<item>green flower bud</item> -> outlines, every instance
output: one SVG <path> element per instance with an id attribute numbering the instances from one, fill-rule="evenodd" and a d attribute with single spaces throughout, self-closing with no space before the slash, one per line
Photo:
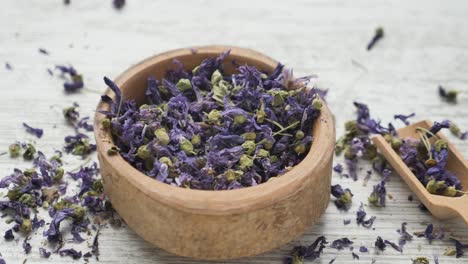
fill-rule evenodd
<path id="1" fill-rule="evenodd" d="M 62 165 L 63 163 L 61 157 L 61 153 L 58 154 L 53 156 L 50 158 L 51 163 L 52 162 L 55 161 L 59 164 Z"/>
<path id="2" fill-rule="evenodd" d="M 368 198 L 368 202 L 373 205 L 376 206 L 378 206 L 378 203 L 379 199 L 377 195 L 378 194 L 372 193 Z"/>
<path id="3" fill-rule="evenodd" d="M 160 159 L 159 157 L 159 162 L 162 163 L 166 164 L 169 168 L 170 167 L 173 165 L 172 160 L 168 157 L 161 157 Z"/>
<path id="4" fill-rule="evenodd" d="M 20 198 L 21 195 L 20 190 L 20 189 L 12 189 L 14 190 L 9 190 L 7 194 L 7 196 L 10 201 L 14 201 Z"/>
<path id="5" fill-rule="evenodd" d="M 83 217 L 84 217 L 86 213 L 86 209 L 81 206 L 77 205 L 74 205 L 73 208 L 74 208 L 73 217 L 76 219 L 83 219 Z"/>
<path id="6" fill-rule="evenodd" d="M 16 143 L 9 145 L 9 153 L 12 158 L 14 158 L 18 157 L 21 153 L 21 148 L 20 144 Z"/>
<path id="7" fill-rule="evenodd" d="M 276 155 L 272 155 L 271 157 L 270 155 L 270 161 L 273 163 L 275 163 L 279 161 L 279 159 Z"/>
<path id="8" fill-rule="evenodd" d="M 269 156 L 270 154 L 268 150 L 263 149 L 259 149 L 256 154 L 257 157 L 264 158 Z"/>
<path id="9" fill-rule="evenodd" d="M 344 137 L 340 137 L 337 141 L 335 147 L 335 155 L 340 155 L 343 150 L 344 150 L 345 146 L 345 137 L 343 136 Z"/>
<path id="10" fill-rule="evenodd" d="M 43 201 L 42 206 L 43 209 L 48 209 L 50 205 L 49 204 L 47 201 Z"/>
<path id="11" fill-rule="evenodd" d="M 229 169 L 223 174 L 229 182 L 233 181 L 242 177 L 244 171 L 236 170 Z"/>
<path id="12" fill-rule="evenodd" d="M 192 154 L 194 149 L 192 143 L 187 139 L 183 137 L 179 140 L 179 145 L 181 150 L 182 150 L 187 154 Z"/>
<path id="13" fill-rule="evenodd" d="M 452 134 L 458 137 L 460 136 L 461 132 L 461 130 L 455 123 L 451 122 L 450 121 L 450 125 L 449 129 Z"/>
<path id="14" fill-rule="evenodd" d="M 22 222 L 19 228 L 20 232 L 26 235 L 27 234 L 29 234 L 32 230 L 32 221 L 29 219 L 24 218 L 23 217 Z"/>
<path id="15" fill-rule="evenodd" d="M 254 132 L 248 132 L 241 135 L 245 140 L 255 141 L 256 137 L 256 133 Z"/>
<path id="16" fill-rule="evenodd" d="M 383 136 L 386 141 L 386 142 L 391 144 L 393 138 L 391 134 L 386 134 Z"/>
<path id="17" fill-rule="evenodd" d="M 191 140 L 191 142 L 193 145 L 197 145 L 201 142 L 201 138 L 199 134 L 197 134 L 193 136 Z"/>
<path id="18" fill-rule="evenodd" d="M 447 248 L 444 253 L 445 256 L 452 256 L 456 255 L 457 252 L 455 248 Z"/>
<path id="19" fill-rule="evenodd" d="M 254 153 L 255 149 L 256 146 L 254 141 L 246 141 L 241 145 L 245 152 L 246 153 L 250 155 L 252 155 Z"/>
<path id="20" fill-rule="evenodd" d="M 398 151 L 400 149 L 403 144 L 403 142 L 400 138 L 394 137 L 393 139 L 392 137 L 391 145 L 394 150 Z"/>
<path id="21" fill-rule="evenodd" d="M 137 151 L 136 156 L 142 159 L 142 160 L 146 160 L 150 158 L 151 158 L 151 152 L 148 147 L 147 145 L 142 145 L 144 146 L 140 146 Z"/>
<path id="22" fill-rule="evenodd" d="M 168 95 L 169 93 L 168 89 L 163 85 L 159 85 L 161 86 L 158 86 L 158 90 L 164 95 Z"/>
<path id="23" fill-rule="evenodd" d="M 111 127 L 111 120 L 108 118 L 104 118 L 101 120 L 101 124 L 104 129 L 107 129 Z"/>
<path id="24" fill-rule="evenodd" d="M 58 181 L 62 180 L 62 179 L 64 175 L 64 169 L 62 167 L 58 167 L 60 168 L 57 168 L 55 172 L 54 181 L 58 182 Z"/>
<path id="25" fill-rule="evenodd" d="M 304 138 L 304 132 L 300 130 L 298 130 L 295 134 L 295 138 L 298 140 L 300 140 Z"/>
<path id="26" fill-rule="evenodd" d="M 27 193 L 23 193 L 25 194 L 22 194 L 18 200 L 21 203 L 30 205 L 32 201 L 34 204 L 34 201 L 32 195 Z"/>
<path id="27" fill-rule="evenodd" d="M 344 195 L 341 196 L 339 200 L 343 203 L 343 204 L 348 205 L 352 202 L 352 195 L 350 191 L 346 191 L 345 190 Z"/>
<path id="28" fill-rule="evenodd" d="M 269 76 L 264 73 L 262 73 L 261 76 L 262 79 L 267 79 L 268 77 Z"/>
<path id="29" fill-rule="evenodd" d="M 213 109 L 213 111 L 212 109 L 208 115 L 208 120 L 213 122 L 217 122 L 222 116 L 221 112 L 215 109 Z"/>
<path id="30" fill-rule="evenodd" d="M 375 146 L 376 145 L 367 145 L 366 148 L 365 155 L 364 157 L 369 160 L 370 160 L 374 159 L 377 155 L 378 154 L 377 149 Z"/>
<path id="31" fill-rule="evenodd" d="M 104 188 L 103 185 L 102 179 L 98 179 L 93 182 L 92 189 L 94 191 L 97 193 L 102 193 Z"/>
<path id="32" fill-rule="evenodd" d="M 289 104 L 285 106 L 284 110 L 287 112 L 290 110 L 291 106 Z"/>
<path id="33" fill-rule="evenodd" d="M 35 169 L 26 169 L 28 170 L 24 170 L 23 173 L 24 175 L 28 177 L 32 177 L 35 172 Z"/>
<path id="34" fill-rule="evenodd" d="M 154 134 L 155 136 L 162 145 L 166 145 L 169 144 L 170 140 L 169 134 L 167 133 L 165 128 L 159 128 L 155 130 Z"/>
<path id="35" fill-rule="evenodd" d="M 107 150 L 107 155 L 111 156 L 115 155 L 119 153 L 119 148 L 115 146 L 112 146 L 111 148 Z"/>
<path id="36" fill-rule="evenodd" d="M 304 144 L 299 144 L 294 147 L 294 151 L 298 154 L 303 154 L 306 150 L 306 148 Z"/>
<path id="37" fill-rule="evenodd" d="M 454 90 L 448 90 L 446 94 L 447 101 L 454 102 L 456 101 L 458 93 L 458 91 Z"/>
<path id="38" fill-rule="evenodd" d="M 234 117 L 234 124 L 241 125 L 239 124 L 244 124 L 246 122 L 246 118 L 242 115 L 237 115 L 235 116 Z"/>
<path id="39" fill-rule="evenodd" d="M 348 120 L 345 124 L 345 129 L 349 134 L 354 135 L 358 133 L 360 130 L 357 121 L 353 120 L 349 121 Z"/>
<path id="40" fill-rule="evenodd" d="M 454 186 L 450 186 L 445 189 L 444 190 L 442 194 L 443 196 L 454 197 L 457 195 L 457 191 L 455 187 Z"/>
<path id="41" fill-rule="evenodd" d="M 149 105 L 147 104 L 142 104 L 139 108 L 140 112 L 142 110 L 149 109 Z"/>
<path id="42" fill-rule="evenodd" d="M 436 194 L 438 190 L 444 187 L 445 186 L 445 182 L 443 181 L 436 181 L 435 179 L 432 179 L 427 183 L 426 187 L 427 191 L 432 194 Z"/>
<path id="43" fill-rule="evenodd" d="M 264 149 L 269 150 L 271 150 L 273 146 L 273 142 L 272 142 L 269 140 L 265 140 L 263 143 L 263 145 Z"/>
<path id="44" fill-rule="evenodd" d="M 434 144 L 434 146 L 437 152 L 439 152 L 443 149 L 449 148 L 448 147 L 448 145 L 446 141 L 442 139 L 437 140 Z"/>
<path id="45" fill-rule="evenodd" d="M 412 258 L 413 264 L 430 264 L 430 260 L 429 262 L 428 258 L 424 257 L 419 257 L 413 260 Z"/>
<path id="46" fill-rule="evenodd" d="M 251 158 L 247 155 L 243 154 L 240 159 L 239 164 L 239 168 L 243 170 L 244 170 L 253 166 L 253 159 Z"/>
<path id="47" fill-rule="evenodd" d="M 192 85 L 189 79 L 181 79 L 177 82 L 176 87 L 182 92 L 184 92 L 189 90 L 192 89 Z"/>
<path id="48" fill-rule="evenodd" d="M 436 160 L 431 158 L 432 159 L 429 159 L 425 161 L 425 165 L 429 167 L 433 167 L 437 165 L 437 161 Z"/>
<path id="49" fill-rule="evenodd" d="M 36 151 L 35 147 L 31 144 L 27 144 L 27 146 L 25 152 L 23 154 L 23 158 L 26 160 L 32 160 L 34 157 L 34 153 L 35 155 Z"/>
<path id="50" fill-rule="evenodd" d="M 211 82 L 212 86 L 214 86 L 218 84 L 222 79 L 223 81 L 223 77 L 219 70 L 215 70 L 212 75 L 211 78 Z"/>
<path id="51" fill-rule="evenodd" d="M 318 110 L 320 110 L 322 108 L 323 104 L 322 100 L 319 98 L 315 98 L 312 102 L 313 109 L 314 108 Z"/>
<path id="52" fill-rule="evenodd" d="M 197 74 L 200 68 L 200 65 L 196 66 L 196 67 L 192 69 L 192 74 L 195 75 Z"/>
<path id="53" fill-rule="evenodd" d="M 352 152 L 351 146 L 350 145 L 346 145 L 344 149 L 344 157 L 347 159 L 353 159 L 355 156 Z"/>

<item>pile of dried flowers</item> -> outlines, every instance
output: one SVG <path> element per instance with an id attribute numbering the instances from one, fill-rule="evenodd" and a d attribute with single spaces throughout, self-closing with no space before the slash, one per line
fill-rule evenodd
<path id="1" fill-rule="evenodd" d="M 223 72 L 223 62 L 228 55 L 229 51 L 216 58 L 205 59 L 199 66 L 188 72 L 184 70 L 182 64 L 176 60 L 177 69 L 168 71 L 164 79 L 160 80 L 151 77 L 147 78 L 146 98 L 148 103 L 139 106 L 132 100 L 124 100 L 118 87 L 106 77 L 105 82 L 116 94 L 114 102 L 107 96 L 103 96 L 102 100 L 111 104 L 111 110 L 103 112 L 108 117 L 103 120 L 103 126 L 109 128 L 112 133 L 116 147 L 124 159 L 146 175 L 171 185 L 195 189 L 214 190 L 235 189 L 260 184 L 285 173 L 289 169 L 299 163 L 307 154 L 313 140 L 312 127 L 321 110 L 323 91 L 313 88 L 307 90 L 306 85 L 311 76 L 296 79 L 292 79 L 292 71 L 286 69 L 280 63 L 269 76 L 252 66 L 244 65 L 237 67 L 238 73 L 230 75 Z M 114 154 L 116 149 L 112 149 L 110 154 Z"/>

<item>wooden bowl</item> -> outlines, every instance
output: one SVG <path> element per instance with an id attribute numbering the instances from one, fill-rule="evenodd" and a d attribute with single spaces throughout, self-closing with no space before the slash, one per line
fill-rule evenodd
<path id="1" fill-rule="evenodd" d="M 178 255 L 208 260 L 231 259 L 259 254 L 273 249 L 290 241 L 300 235 L 320 218 L 329 203 L 332 165 L 335 136 L 334 121 L 329 110 L 325 105 L 313 129 L 314 140 L 309 153 L 304 160 L 284 175 L 273 180 L 256 186 L 236 190 L 214 191 L 194 190 L 171 186 L 146 176 L 130 165 L 119 155 L 110 156 L 105 152 L 113 146 L 111 134 L 101 127 L 102 114 L 96 113 L 94 128 L 104 188 L 114 207 L 130 228 L 147 241 L 165 250 Z M 233 59 L 242 64 L 247 63 L 270 73 L 277 65 L 276 61 L 257 52 L 247 49 L 223 46 L 196 47 L 196 54 L 190 48 L 171 51 L 151 57 L 128 69 L 114 81 L 121 88 L 124 98 L 133 98 L 139 103 L 143 103 L 147 77 L 151 75 L 161 79 L 168 69 L 174 69 L 173 58 L 181 61 L 186 69 L 191 69 L 198 65 L 204 58 L 216 56 L 230 48 L 231 52 L 225 63 L 225 71 L 231 74 L 236 68 L 230 63 Z M 108 104 L 99 103 L 97 110 L 108 110 Z M 109 96 L 114 97 L 113 93 L 108 91 Z"/>

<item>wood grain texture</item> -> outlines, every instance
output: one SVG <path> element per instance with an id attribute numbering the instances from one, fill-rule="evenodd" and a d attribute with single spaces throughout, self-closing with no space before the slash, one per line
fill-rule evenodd
<path id="1" fill-rule="evenodd" d="M 34 139 L 24 133 L 21 122 L 26 121 L 31 125 L 44 128 L 46 133 L 37 145 L 48 154 L 62 147 L 64 135 L 74 132 L 62 119 L 61 108 L 79 101 L 83 115 L 92 116 L 99 99 L 97 95 L 89 90 L 104 91 L 103 76 L 115 77 L 125 69 L 144 58 L 164 51 L 193 45 L 224 44 L 247 47 L 257 50 L 293 67 L 297 75 L 318 74 L 317 86 L 331 89 L 327 99 L 336 118 L 338 136 L 343 132 L 342 123 L 354 117 L 352 102 L 356 100 L 368 103 L 372 112 L 384 122 L 391 121 L 396 113 L 417 113 L 417 119 L 453 119 L 461 128 L 468 129 L 468 21 L 466 17 L 468 1 L 402 1 L 367 0 L 345 1 L 340 0 L 294 1 L 130 1 L 121 12 L 112 9 L 110 1 L 76 0 L 67 8 L 58 0 L 1 0 L 0 19 L 0 63 L 10 62 L 14 71 L 0 70 L 0 146 L 4 149 L 15 140 Z M 379 263 L 410 263 L 410 259 L 421 256 L 441 255 L 452 243 L 447 240 L 435 241 L 430 245 L 423 239 L 416 238 L 405 246 L 403 255 L 390 249 L 380 253 L 374 252 L 373 245 L 377 234 L 392 241 L 398 241 L 397 230 L 405 220 L 410 232 L 423 230 L 429 221 L 468 243 L 468 230 L 460 220 L 439 221 L 418 210 L 418 201 L 409 202 L 406 197 L 412 192 L 397 175 L 387 184 L 388 191 L 394 198 L 388 200 L 387 207 L 380 209 L 365 206 L 369 214 L 377 216 L 374 231 L 355 225 L 355 213 L 361 201 L 365 202 L 369 193 L 380 177 L 374 174 L 366 186 L 361 182 L 370 166 L 361 162 L 362 169 L 357 182 L 334 175 L 332 181 L 352 189 L 355 195 L 353 206 L 348 213 L 339 212 L 331 203 L 319 223 L 298 239 L 276 250 L 259 256 L 218 263 L 280 263 L 282 258 L 294 245 L 312 243 L 317 236 L 324 234 L 331 240 L 347 236 L 355 240 L 355 246 L 365 245 L 370 248 L 370 254 L 360 254 L 360 261 L 354 261 L 349 250 L 338 251 L 328 248 L 317 263 L 327 263 L 332 257 L 337 257 L 336 263 L 370 263 L 373 258 Z M 100 263 L 205 263 L 175 256 L 145 242 L 129 229 L 102 229 Z M 88 91 L 73 95 L 66 95 L 62 92 L 61 79 L 47 75 L 46 68 L 71 62 L 84 76 Z M 0 251 L 8 263 L 21 263 L 25 257 L 20 242 L 7 243 L 0 241 Z M 436 90 L 439 84 L 461 90 L 458 105 L 451 105 L 439 100 Z M 27 258 L 29 263 L 69 263 L 72 259 L 55 256 L 48 260 L 40 259 L 36 247 Z M 5 176 L 15 167 L 25 167 L 29 164 L 0 156 L 0 172 Z M 386 36 L 370 53 L 365 48 L 377 26 L 384 26 Z M 464 156 L 468 158 L 468 142 L 448 136 Z M 440 256 L 440 263 L 466 263 L 468 259 Z M 67 156 L 67 168 L 75 168 L 84 161 Z M 50 56 L 41 55 L 36 51 L 40 46 L 49 50 Z M 88 246 L 84 244 L 72 246 L 85 252 Z M 31 244 L 38 245 L 42 239 L 38 234 Z M 343 219 L 353 219 L 349 226 L 343 226 Z M 0 220 L 0 231 L 7 226 Z M 343 162 L 339 156 L 334 163 Z"/>

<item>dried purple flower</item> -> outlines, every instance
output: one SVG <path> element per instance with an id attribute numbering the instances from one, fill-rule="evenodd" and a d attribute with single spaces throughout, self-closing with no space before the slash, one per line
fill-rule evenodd
<path id="1" fill-rule="evenodd" d="M 378 236 L 375 243 L 375 247 L 381 250 L 381 251 L 385 250 L 386 245 L 383 239 L 379 236 Z"/>
<path id="2" fill-rule="evenodd" d="M 331 194 L 336 198 L 337 198 L 334 202 L 337 208 L 341 210 L 348 210 L 352 202 L 353 193 L 348 189 L 343 190 L 342 187 L 338 184 L 336 185 L 331 186 Z"/>
<path id="3" fill-rule="evenodd" d="M 82 75 L 77 73 L 77 71 L 71 66 L 64 66 L 58 65 L 57 64 L 56 69 L 60 70 L 62 77 L 67 78 L 69 79 L 63 84 L 63 86 L 66 92 L 76 92 L 80 90 L 80 89 L 84 87 L 84 84 Z"/>
<path id="4" fill-rule="evenodd" d="M 79 252 L 72 248 L 68 249 L 64 249 L 59 251 L 60 256 L 69 256 L 73 258 L 75 260 L 80 259 L 82 255 L 81 251 L 79 251 Z"/>
<path id="5" fill-rule="evenodd" d="M 396 244 L 387 240 L 384 240 L 384 243 L 391 246 L 391 247 L 397 251 L 402 252 L 402 248 Z"/>
<path id="6" fill-rule="evenodd" d="M 363 253 L 367 253 L 368 252 L 368 248 L 364 246 L 360 246 L 359 251 L 359 252 Z"/>
<path id="7" fill-rule="evenodd" d="M 343 167 L 342 165 L 338 163 L 339 164 L 336 164 L 333 168 L 334 171 L 340 174 L 343 172 Z"/>
<path id="8" fill-rule="evenodd" d="M 352 241 L 346 237 L 340 239 L 334 240 L 330 246 L 330 247 L 335 248 L 339 250 L 340 250 L 346 247 L 350 247 L 353 243 L 353 241 Z"/>
<path id="9" fill-rule="evenodd" d="M 41 138 L 43 134 L 43 129 L 38 128 L 34 128 L 25 123 L 23 123 L 23 125 L 26 129 L 27 132 L 34 135 L 39 138 Z"/>
<path id="10" fill-rule="evenodd" d="M 11 71 L 12 69 L 13 71 L 13 68 L 11 64 L 7 62 L 6 61 L 5 66 L 6 69 Z"/>
<path id="11" fill-rule="evenodd" d="M 407 120 L 410 118 L 415 116 L 415 113 L 412 113 L 408 115 L 404 115 L 398 114 L 400 115 L 394 115 L 394 119 L 398 119 L 402 121 L 405 125 L 409 125 L 411 123 Z"/>
<path id="12" fill-rule="evenodd" d="M 358 225 L 360 224 L 365 227 L 369 228 L 372 227 L 373 224 L 376 218 L 375 216 L 370 217 L 368 220 L 365 220 L 367 214 L 364 210 L 362 202 L 356 214 L 357 215 L 356 220 Z"/>
<path id="13" fill-rule="evenodd" d="M 0 252 L 0 264 L 6 264 L 6 262 L 3 258 Z"/>
<path id="14" fill-rule="evenodd" d="M 468 244 L 466 245 L 462 244 L 460 241 L 453 238 L 450 239 L 453 240 L 455 244 L 456 252 L 456 258 L 459 258 L 463 256 L 464 254 L 464 249 L 468 249 Z"/>
<path id="15" fill-rule="evenodd" d="M 369 203 L 375 206 L 381 207 L 385 207 L 386 195 L 385 180 L 383 180 L 378 184 L 373 186 L 373 190 L 369 197 L 368 198 Z"/>
<path id="16" fill-rule="evenodd" d="M 31 250 L 32 247 L 31 244 L 27 241 L 31 238 L 27 237 L 26 237 L 23 242 L 22 246 L 24 250 L 25 254 L 29 254 Z"/>
<path id="17" fill-rule="evenodd" d="M 449 129 L 452 134 L 461 139 L 464 140 L 466 139 L 468 135 L 468 131 L 462 132 L 460 128 L 453 122 L 450 122 L 450 126 Z"/>
<path id="18" fill-rule="evenodd" d="M 350 224 L 351 223 L 351 219 L 345 219 L 344 221 L 343 219 L 343 224 L 346 225 Z"/>
<path id="19" fill-rule="evenodd" d="M 12 229 L 8 229 L 5 233 L 4 235 L 4 239 L 7 241 L 11 241 L 16 237 L 14 237 Z"/>
<path id="20" fill-rule="evenodd" d="M 46 236 L 49 241 L 55 242 L 61 240 L 60 225 L 62 221 L 68 218 L 72 217 L 75 212 L 75 209 L 67 208 L 56 212 L 50 225 L 48 230 L 44 231 L 44 236 Z"/>
<path id="21" fill-rule="evenodd" d="M 89 142 L 89 137 L 86 135 L 81 133 L 77 133 L 76 136 L 69 136 L 65 137 L 65 144 L 64 148 L 65 152 L 80 156 L 86 156 L 96 150 L 96 145 Z"/>
<path id="22" fill-rule="evenodd" d="M 39 247 L 39 253 L 41 257 L 45 258 L 49 258 L 51 254 L 52 253 L 46 250 L 46 249 L 41 247 L 40 249 Z"/>
<path id="23" fill-rule="evenodd" d="M 328 264 L 333 264 L 335 262 L 336 258 L 336 257 L 332 259 L 331 259 Z"/>
<path id="24" fill-rule="evenodd" d="M 454 103 L 456 103 L 457 99 L 458 91 L 454 90 L 448 90 L 448 91 L 443 87 L 440 84 L 438 88 L 439 95 L 441 98 L 447 102 Z"/>
<path id="25" fill-rule="evenodd" d="M 429 243 L 432 243 L 432 239 L 433 240 L 435 239 L 434 232 L 434 228 L 432 222 L 430 225 L 429 223 L 424 232 L 420 233 L 416 232 L 415 234 L 418 238 L 423 237 L 427 238 L 429 241 Z"/>
<path id="26" fill-rule="evenodd" d="M 293 264 L 302 262 L 304 259 L 312 261 L 320 257 L 320 255 L 325 247 L 325 244 L 327 244 L 326 238 L 323 236 L 321 236 L 316 239 L 314 243 L 307 247 L 303 246 L 298 246 L 294 247 L 289 256 L 285 257 L 283 263 L 288 264 Z"/>
<path id="27" fill-rule="evenodd" d="M 40 48 L 38 49 L 39 53 L 46 55 L 49 55 L 49 52 L 46 50 L 42 48 Z"/>
<path id="28" fill-rule="evenodd" d="M 409 194 L 411 195 L 408 195 L 408 199 L 407 197 L 408 201 L 412 202 L 414 199 L 413 195 Z"/>
<path id="29" fill-rule="evenodd" d="M 124 0 L 113 0 L 113 4 L 114 8 L 119 10 L 123 8 L 125 5 L 126 1 Z"/>
<path id="30" fill-rule="evenodd" d="M 195 189 L 216 190 L 227 190 L 256 185 L 267 181 L 271 178 L 283 174 L 291 167 L 299 163 L 305 156 L 313 140 L 311 134 L 313 122 L 319 115 L 322 102 L 317 91 L 304 89 L 308 78 L 292 79 L 290 71 L 284 71 L 280 64 L 270 76 L 249 65 L 238 66 L 239 73 L 229 76 L 223 76 L 223 61 L 230 53 L 226 52 L 217 58 L 208 58 L 190 72 L 186 72 L 180 62 L 174 61 L 176 65 L 175 70 L 168 71 L 164 79 L 158 80 L 152 77 L 148 77 L 146 94 L 147 104 L 138 106 L 135 101 L 124 100 L 118 86 L 105 76 L 104 81 L 115 94 L 115 101 L 108 94 L 101 97 L 102 101 L 110 104 L 110 111 L 100 111 L 106 116 L 101 125 L 112 132 L 116 146 L 108 154 L 113 155 L 118 151 L 121 156 L 144 174 L 171 185 Z"/>
<path id="31" fill-rule="evenodd" d="M 357 253 L 352 252 L 352 256 L 354 260 L 355 259 L 359 260 L 359 255 L 355 254 Z"/>
<path id="32" fill-rule="evenodd" d="M 400 235 L 399 241 L 398 243 L 401 248 L 405 245 L 407 241 L 411 241 L 413 237 L 413 236 L 408 233 L 406 229 L 407 224 L 408 223 L 404 222 L 401 224 L 401 228 L 398 230 L 397 231 Z"/>

